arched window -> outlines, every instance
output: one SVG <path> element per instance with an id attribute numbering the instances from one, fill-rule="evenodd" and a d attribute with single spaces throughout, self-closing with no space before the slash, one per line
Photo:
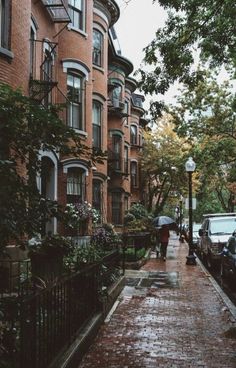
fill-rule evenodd
<path id="1" fill-rule="evenodd" d="M 98 101 L 94 100 L 93 103 L 93 148 L 97 149 L 101 149 L 102 143 L 102 136 L 101 132 L 102 124 L 102 104 Z"/>
<path id="2" fill-rule="evenodd" d="M 84 130 L 84 117 L 83 119 L 84 111 L 84 85 L 85 81 L 83 76 L 79 74 L 71 72 L 70 71 L 67 75 L 67 97 L 69 101 L 68 107 L 67 110 L 67 119 L 68 125 L 72 127 L 80 130 Z"/>
<path id="3" fill-rule="evenodd" d="M 93 31 L 93 64 L 100 67 L 102 66 L 103 58 L 103 35 L 99 30 L 95 29 Z"/>
<path id="4" fill-rule="evenodd" d="M 68 0 L 68 10 L 71 20 L 70 26 L 76 29 L 84 31 L 85 29 L 85 25 L 84 16 L 85 18 L 84 0 Z"/>

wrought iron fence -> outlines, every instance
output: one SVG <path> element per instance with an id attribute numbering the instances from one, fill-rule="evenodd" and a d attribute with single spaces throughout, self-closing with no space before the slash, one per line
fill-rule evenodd
<path id="1" fill-rule="evenodd" d="M 64 350 L 68 345 L 72 343 L 78 333 L 88 320 L 93 317 L 95 313 L 102 310 L 101 295 L 103 288 L 107 288 L 112 284 L 119 273 L 119 251 L 115 250 L 95 264 L 88 266 L 77 272 L 69 275 L 55 284 L 47 287 L 43 290 L 37 291 L 31 289 L 32 294 L 14 294 L 10 295 L 2 294 L 0 298 L 0 366 L 15 368 L 31 367 L 34 368 L 45 368 L 49 366 L 56 356 Z"/>
<path id="2" fill-rule="evenodd" d="M 29 292 L 30 286 L 29 281 L 31 274 L 30 259 L 20 260 L 13 260 L 8 258 L 6 259 L 0 259 L 0 298 L 3 298 L 5 296 L 17 296 L 25 294 Z"/>

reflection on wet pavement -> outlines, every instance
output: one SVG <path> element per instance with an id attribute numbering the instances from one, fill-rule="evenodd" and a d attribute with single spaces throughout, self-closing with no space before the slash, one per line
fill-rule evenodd
<path id="1" fill-rule="evenodd" d="M 170 288 L 179 287 L 179 273 L 177 272 L 149 272 L 148 277 L 139 278 L 135 277 L 126 279 L 126 285 L 129 286 L 147 288 Z"/>
<path id="2" fill-rule="evenodd" d="M 117 306 L 110 318 L 108 323 L 104 324 L 94 342 L 78 368 L 183 368 L 236 368 L 236 340 L 225 337 L 224 332 L 229 330 L 232 325 L 229 312 L 224 308 L 224 304 L 208 279 L 205 273 L 197 266 L 186 266 L 186 256 L 188 252 L 187 244 L 179 243 L 177 237 L 171 237 L 168 249 L 166 262 L 156 258 L 154 251 L 147 263 L 139 270 L 126 270 L 126 285 L 119 296 Z"/>

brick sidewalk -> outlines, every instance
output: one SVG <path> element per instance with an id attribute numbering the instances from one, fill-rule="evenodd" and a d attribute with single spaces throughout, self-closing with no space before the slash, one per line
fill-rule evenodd
<path id="1" fill-rule="evenodd" d="M 227 368 L 236 367 L 236 339 L 225 337 L 225 332 L 235 326 L 235 322 L 219 295 L 214 288 L 208 277 L 202 270 L 199 265 L 193 266 L 186 266 L 186 257 L 188 250 L 186 244 L 179 244 L 178 240 L 172 235 L 168 249 L 166 262 L 152 258 L 143 267 L 141 273 L 145 279 L 135 287 L 127 286 L 120 296 L 120 302 L 108 322 L 104 324 L 94 342 L 80 364 L 78 368 L 127 368 L 188 367 Z M 151 281 L 150 287 L 143 287 L 143 281 Z M 153 276 L 158 275 L 159 279 L 150 280 L 146 275 Z"/>

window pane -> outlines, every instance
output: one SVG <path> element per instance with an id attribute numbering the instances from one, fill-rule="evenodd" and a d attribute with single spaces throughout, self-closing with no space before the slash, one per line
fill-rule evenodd
<path id="1" fill-rule="evenodd" d="M 79 202 L 85 200 L 85 172 L 83 169 L 77 168 L 70 168 L 69 170 L 68 168 L 67 179 L 67 202 L 73 202 L 71 203 Z"/>
<path id="2" fill-rule="evenodd" d="M 93 32 L 93 46 L 97 49 L 101 50 L 102 40 L 102 35 L 99 31 L 95 30 Z"/>
<path id="3" fill-rule="evenodd" d="M 129 105 L 128 101 L 125 101 L 125 104 L 124 113 L 128 114 L 129 110 Z"/>
<path id="4" fill-rule="evenodd" d="M 101 123 L 101 104 L 97 102 L 93 102 L 93 124 L 99 125 L 100 127 Z"/>
<path id="5" fill-rule="evenodd" d="M 136 187 L 137 185 L 137 163 L 135 162 L 131 162 L 131 183 L 132 187 Z"/>
<path id="6" fill-rule="evenodd" d="M 9 39 L 8 41 L 9 31 L 9 6 L 10 2 L 5 0 L 0 0 L 0 46 L 4 48 L 8 49 L 9 45 Z"/>
<path id="7" fill-rule="evenodd" d="M 113 91 L 113 98 L 116 99 L 121 100 L 122 87 L 119 85 L 117 85 Z"/>
<path id="8" fill-rule="evenodd" d="M 83 30 L 83 0 L 69 0 L 68 5 L 68 10 L 71 20 L 71 25 L 75 28 Z"/>
<path id="9" fill-rule="evenodd" d="M 101 146 L 101 130 L 99 126 L 95 125 L 93 125 L 93 147 L 95 148 L 99 148 L 100 150 Z"/>
<path id="10" fill-rule="evenodd" d="M 80 10 L 82 10 L 82 0 L 74 0 L 74 7 L 75 7 Z"/>
<path id="11" fill-rule="evenodd" d="M 82 77 L 72 75 L 68 74 L 67 79 L 67 99 L 72 102 L 68 104 L 68 111 L 67 109 L 68 114 L 67 118 L 68 120 L 68 124 L 73 127 L 82 130 L 83 128 L 83 121 L 82 116 L 83 118 L 82 110 L 83 106 L 82 104 L 83 100 L 82 95 L 83 97 L 82 84 Z"/>
<path id="12" fill-rule="evenodd" d="M 131 125 L 130 129 L 130 133 L 131 137 L 130 136 L 131 142 L 131 144 L 137 144 L 137 127 L 135 125 Z"/>
<path id="13" fill-rule="evenodd" d="M 102 185 L 100 181 L 96 180 L 94 180 L 93 183 L 93 207 L 99 211 L 101 214 L 101 207 L 102 189 Z"/>
<path id="14" fill-rule="evenodd" d="M 93 64 L 100 66 L 101 66 L 102 62 L 102 41 L 103 37 L 100 31 L 94 30 L 93 33 Z"/>

